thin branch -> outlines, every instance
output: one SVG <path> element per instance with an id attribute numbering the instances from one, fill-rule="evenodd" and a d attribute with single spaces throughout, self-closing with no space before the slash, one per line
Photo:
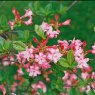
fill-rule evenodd
<path id="1" fill-rule="evenodd" d="M 72 8 L 78 1 L 74 0 L 76 1 L 73 1 L 67 9 L 66 12 Z"/>

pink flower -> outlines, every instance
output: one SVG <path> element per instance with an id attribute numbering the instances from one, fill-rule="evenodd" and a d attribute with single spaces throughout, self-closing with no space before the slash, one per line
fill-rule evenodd
<path id="1" fill-rule="evenodd" d="M 34 91 L 35 89 L 36 93 L 38 89 L 42 89 L 45 94 L 47 90 L 46 87 L 46 85 L 41 81 L 39 81 L 39 82 L 31 85 Z"/>
<path id="2" fill-rule="evenodd" d="M 11 95 L 17 95 L 15 93 L 11 93 Z"/>
<path id="3" fill-rule="evenodd" d="M 51 67 L 50 63 L 48 62 L 46 62 L 41 65 L 42 69 L 47 69 Z"/>
<path id="4" fill-rule="evenodd" d="M 71 48 L 74 52 L 75 60 L 78 64 L 77 67 L 80 68 L 88 67 L 90 66 L 86 63 L 89 61 L 89 58 L 85 58 L 83 48 L 83 42 L 79 41 L 81 40 L 75 40 L 74 38 L 71 42 L 70 46 Z"/>
<path id="5" fill-rule="evenodd" d="M 92 53 L 95 54 L 95 42 L 94 45 L 92 47 Z"/>
<path id="6" fill-rule="evenodd" d="M 42 22 L 41 28 L 42 28 L 44 32 L 49 31 L 47 30 L 52 30 L 52 26 L 45 22 Z"/>
<path id="7" fill-rule="evenodd" d="M 57 36 L 58 34 L 59 36 L 60 31 L 58 29 L 54 31 L 53 30 L 52 26 L 45 22 L 43 22 L 41 26 L 41 28 L 42 28 L 45 33 L 46 31 L 46 35 L 50 38 L 56 38 Z"/>
<path id="8" fill-rule="evenodd" d="M 31 47 L 30 49 L 26 48 L 26 51 L 21 52 L 23 53 L 23 58 L 27 59 L 29 62 L 29 58 L 34 58 L 33 53 L 33 49 Z"/>
<path id="9" fill-rule="evenodd" d="M 43 64 L 47 62 L 46 59 L 46 55 L 45 55 L 41 52 L 38 53 L 40 54 L 36 54 L 35 57 L 35 61 L 39 64 Z"/>
<path id="10" fill-rule="evenodd" d="M 60 59 L 62 55 L 59 51 L 59 49 L 51 48 L 46 49 L 48 50 L 47 57 L 49 60 L 55 63 Z"/>
<path id="11" fill-rule="evenodd" d="M 25 63 L 26 62 L 26 58 L 22 57 L 24 56 L 23 52 L 19 52 L 17 55 L 17 59 L 19 63 Z"/>
<path id="12" fill-rule="evenodd" d="M 60 41 L 62 40 L 58 40 L 58 43 L 61 49 L 63 49 L 67 50 L 69 48 L 69 44 L 66 40 Z"/>
<path id="13" fill-rule="evenodd" d="M 23 23 L 27 25 L 33 24 L 32 23 L 32 18 L 31 14 L 32 16 L 32 11 L 30 9 L 26 10 L 26 13 L 22 16 L 20 18 L 20 15 L 18 11 L 14 8 L 13 7 L 12 11 L 15 17 L 15 19 L 12 23 L 11 21 L 7 23 L 10 25 L 12 31 L 14 28 L 15 24 L 19 24 Z M 23 20 L 23 18 L 27 18 L 26 17 L 30 18 L 26 21 Z"/>
<path id="14" fill-rule="evenodd" d="M 24 74 L 22 70 L 22 68 L 19 68 L 17 71 L 19 75 L 23 75 Z"/>
<path id="15" fill-rule="evenodd" d="M 54 31 L 51 30 L 47 31 L 47 33 L 46 33 L 49 38 L 55 38 L 59 35 L 60 31 L 58 30 Z"/>
<path id="16" fill-rule="evenodd" d="M 78 48 L 81 47 L 83 44 L 84 43 L 79 40 L 75 40 L 75 37 L 71 42 L 70 47 L 74 50 L 80 49 Z"/>
<path id="17" fill-rule="evenodd" d="M 65 81 L 68 79 L 70 74 L 66 71 L 64 71 L 65 74 L 63 78 L 61 78 Z"/>
<path id="18" fill-rule="evenodd" d="M 60 95 L 70 95 L 66 93 L 61 92 L 63 93 L 60 93 Z"/>
<path id="19" fill-rule="evenodd" d="M 14 57 L 12 56 L 7 57 L 9 56 L 7 56 L 2 59 L 2 63 L 5 67 L 6 66 L 14 64 Z"/>
<path id="20" fill-rule="evenodd" d="M 26 11 L 26 12 L 21 18 L 20 16 L 21 19 L 27 17 L 31 16 L 32 15 L 33 15 L 32 11 L 29 9 L 24 11 Z"/>
<path id="21" fill-rule="evenodd" d="M 10 26 L 12 31 L 14 28 L 15 23 L 10 21 L 8 23 Z"/>
<path id="22" fill-rule="evenodd" d="M 86 79 L 91 75 L 86 72 L 83 73 L 81 73 L 81 77 L 85 80 Z"/>
<path id="23" fill-rule="evenodd" d="M 13 82 L 12 86 L 11 84 L 11 90 L 12 92 L 16 92 L 16 88 L 18 84 L 16 82 Z"/>
<path id="24" fill-rule="evenodd" d="M 30 63 L 29 61 L 27 64 L 23 64 L 23 68 L 27 69 L 28 68 L 29 68 L 31 64 Z"/>
<path id="25" fill-rule="evenodd" d="M 81 87 L 80 90 L 80 92 L 83 92 L 87 89 L 85 87 Z"/>
<path id="26" fill-rule="evenodd" d="M 29 72 L 29 76 L 34 77 L 41 74 L 41 72 L 39 66 L 35 63 L 27 69 L 27 72 Z"/>
<path id="27" fill-rule="evenodd" d="M 92 72 L 91 78 L 95 80 L 95 72 Z"/>
<path id="28" fill-rule="evenodd" d="M 67 19 L 67 20 L 59 24 L 59 26 L 61 26 L 70 25 L 71 19 Z"/>
<path id="29" fill-rule="evenodd" d="M 6 94 L 6 90 L 3 84 L 1 86 L 0 84 L 0 88 L 3 94 L 4 95 Z"/>
<path id="30" fill-rule="evenodd" d="M 17 95 L 15 93 L 11 93 L 11 95 Z"/>
<path id="31" fill-rule="evenodd" d="M 26 51 L 19 52 L 19 54 L 17 54 L 17 60 L 20 62 L 25 63 L 26 61 L 27 60 L 28 62 L 31 57 L 33 60 L 34 57 L 33 52 L 33 48 L 28 49 L 27 47 L 26 50 Z"/>
<path id="32" fill-rule="evenodd" d="M 88 67 L 90 66 L 86 63 L 89 61 L 89 58 L 80 58 L 82 57 L 78 58 L 79 57 L 75 58 L 78 63 L 78 66 L 76 67 L 81 68 Z"/>
<path id="33" fill-rule="evenodd" d="M 72 81 L 78 78 L 77 77 L 75 74 L 71 74 L 70 77 L 71 82 Z"/>
<path id="34" fill-rule="evenodd" d="M 66 71 L 64 71 L 65 74 L 63 78 L 62 77 L 63 80 L 66 84 L 66 86 L 70 86 L 74 84 L 77 80 L 76 81 L 77 77 L 75 74 L 71 74 Z"/>
<path id="35" fill-rule="evenodd" d="M 52 26 L 56 27 L 54 28 L 57 29 L 62 26 L 69 25 L 70 25 L 71 19 L 67 19 L 65 22 L 59 23 L 59 15 L 57 13 L 55 16 L 55 20 L 51 20 Z"/>
<path id="36" fill-rule="evenodd" d="M 29 18 L 27 21 L 22 21 L 23 23 L 27 25 L 27 26 L 32 24 L 32 17 L 30 15 Z"/>

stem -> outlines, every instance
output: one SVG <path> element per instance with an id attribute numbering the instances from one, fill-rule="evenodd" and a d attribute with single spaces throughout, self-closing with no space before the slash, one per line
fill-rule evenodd
<path id="1" fill-rule="evenodd" d="M 78 1 L 74 0 L 76 1 L 73 1 L 67 9 L 66 12 L 72 8 Z"/>

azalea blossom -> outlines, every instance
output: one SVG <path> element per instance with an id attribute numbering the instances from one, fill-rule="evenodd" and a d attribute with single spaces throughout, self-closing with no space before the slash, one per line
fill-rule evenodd
<path id="1" fill-rule="evenodd" d="M 67 93 L 62 93 L 64 92 L 60 93 L 60 95 L 70 95 Z"/>
<path id="2" fill-rule="evenodd" d="M 63 78 L 62 78 L 65 83 L 66 83 L 66 86 L 70 86 L 75 84 L 76 82 L 77 84 L 77 76 L 74 74 L 70 74 L 69 72 L 65 71 L 64 72 L 65 74 Z"/>
<path id="3" fill-rule="evenodd" d="M 37 82 L 39 83 L 35 83 L 31 85 L 33 90 L 35 90 L 37 93 L 38 89 L 42 89 L 43 92 L 46 93 L 47 89 L 45 84 L 41 81 Z"/>
<path id="4" fill-rule="evenodd" d="M 11 95 L 17 95 L 15 93 L 11 93 Z"/>
<path id="5" fill-rule="evenodd" d="M 65 40 L 61 41 L 63 40 L 58 40 L 58 43 L 62 51 L 64 48 L 65 50 L 69 49 L 69 43 Z"/>
<path id="6" fill-rule="evenodd" d="M 45 22 L 42 22 L 41 28 L 42 28 L 44 32 L 49 31 L 47 30 L 52 30 L 52 26 Z"/>
<path id="7" fill-rule="evenodd" d="M 51 23 L 51 25 L 55 27 L 55 29 L 57 29 L 62 26 L 70 25 L 71 21 L 71 19 L 67 19 L 66 21 L 59 23 L 59 15 L 57 14 L 55 14 L 55 20 L 51 20 L 52 25 Z"/>
<path id="8" fill-rule="evenodd" d="M 94 45 L 92 47 L 92 53 L 95 54 L 95 42 Z"/>
<path id="9" fill-rule="evenodd" d="M 2 84 L 1 83 L 0 88 L 3 94 L 4 95 L 6 94 L 6 89 L 4 85 Z"/>
<path id="10" fill-rule="evenodd" d="M 17 54 L 17 58 L 19 62 L 25 63 L 27 59 L 27 61 L 29 61 L 31 57 L 33 60 L 34 57 L 33 52 L 33 48 L 28 49 L 30 48 L 26 48 L 26 51 L 19 52 L 19 54 Z"/>
<path id="11" fill-rule="evenodd" d="M 43 64 L 47 62 L 46 59 L 46 55 L 44 55 L 41 51 L 40 53 L 35 55 L 35 61 L 39 63 L 39 64 Z"/>
<path id="12" fill-rule="evenodd" d="M 12 31 L 14 28 L 15 24 L 19 24 L 23 23 L 27 25 L 31 25 L 32 23 L 32 16 L 30 15 L 33 15 L 32 11 L 30 9 L 26 10 L 25 9 L 26 13 L 22 16 L 20 16 L 19 12 L 15 9 L 17 8 L 13 8 L 12 11 L 15 17 L 15 19 L 12 23 L 12 21 L 9 21 L 8 23 L 10 26 Z M 25 18 L 27 17 L 30 18 L 26 21 L 22 19 Z"/>
<path id="13" fill-rule="evenodd" d="M 58 30 L 53 30 L 52 26 L 49 24 L 45 22 L 43 22 L 41 26 L 41 28 L 42 28 L 45 33 L 46 31 L 46 35 L 50 38 L 55 38 L 59 35 L 60 31 L 57 29 Z"/>
<path id="14" fill-rule="evenodd" d="M 23 75 L 24 74 L 22 70 L 22 68 L 19 68 L 17 71 L 19 75 Z"/>
<path id="15" fill-rule="evenodd" d="M 11 65 L 14 64 L 14 57 L 12 56 L 5 56 L 2 60 L 2 64 L 5 66 Z"/>
<path id="16" fill-rule="evenodd" d="M 81 76 L 84 80 L 90 78 L 90 74 L 89 74 L 86 72 L 82 73 L 81 72 Z"/>
<path id="17" fill-rule="evenodd" d="M 50 30 L 48 31 L 46 32 L 48 33 L 46 33 L 49 38 L 57 38 L 58 34 L 59 36 L 60 31 L 58 30 L 54 31 Z"/>
<path id="18" fill-rule="evenodd" d="M 11 95 L 17 95 L 15 93 L 11 93 Z"/>
<path id="19" fill-rule="evenodd" d="M 27 72 L 29 72 L 29 76 L 34 77 L 41 74 L 41 72 L 39 66 L 35 63 L 27 69 Z"/>
<path id="20" fill-rule="evenodd" d="M 16 87 L 19 85 L 15 82 L 13 82 L 11 86 L 11 90 L 12 92 L 16 92 Z"/>
<path id="21" fill-rule="evenodd" d="M 46 49 L 48 50 L 47 57 L 49 60 L 55 63 L 60 59 L 62 55 L 59 51 L 59 49 L 51 48 Z"/>

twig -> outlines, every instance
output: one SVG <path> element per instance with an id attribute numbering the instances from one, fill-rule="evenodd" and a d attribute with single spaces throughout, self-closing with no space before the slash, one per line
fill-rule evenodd
<path id="1" fill-rule="evenodd" d="M 73 1 L 67 9 L 66 12 L 72 8 L 78 1 L 74 0 L 76 1 Z"/>

